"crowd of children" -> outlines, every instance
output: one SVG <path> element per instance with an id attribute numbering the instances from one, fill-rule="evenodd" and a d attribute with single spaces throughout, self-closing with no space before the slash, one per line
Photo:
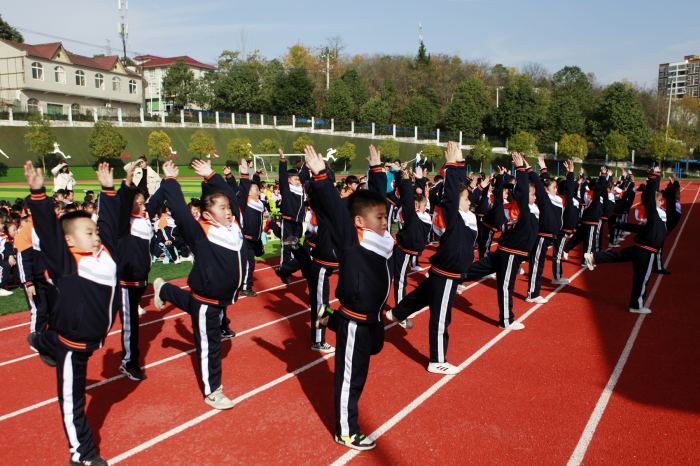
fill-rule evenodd
<path id="1" fill-rule="evenodd" d="M 633 262 L 633 282 L 629 312 L 651 313 L 644 305 L 650 273 L 668 273 L 661 260 L 665 236 L 680 222 L 680 186 L 673 176 L 662 190 L 659 167 L 650 171 L 646 184 L 637 186 L 632 174 L 624 170 L 617 181 L 605 166 L 597 177 L 576 176 L 574 162 L 566 161 L 566 177 L 554 179 L 541 157 L 534 168 L 519 153 L 512 153 L 514 173 L 500 166 L 492 176 L 468 174 L 459 144 L 447 143 L 444 168 L 428 183 L 425 169 L 396 161 L 384 163 L 374 145 L 369 148 L 367 175 L 339 180 L 312 146 L 305 147 L 305 159 L 291 167 L 280 149 L 279 181 L 265 184 L 243 158 L 237 180 L 228 166 L 218 175 L 208 162 L 194 160 L 191 168 L 203 179 L 201 197 L 187 203 L 177 180 L 179 170 L 171 160 L 163 164 L 164 179 L 155 180 L 143 160 L 128 165 L 121 186 L 115 191 L 113 173 L 107 164 L 100 164 L 96 175 L 102 187 L 98 199 L 88 191 L 82 204 L 74 201 L 74 192 L 61 189 L 47 197 L 42 172 L 27 161 L 24 172 L 31 191 L 29 198 L 0 203 L 0 297 L 12 293 L 6 289 L 10 276 L 20 282 L 32 314 L 28 343 L 45 364 L 56 368 L 59 401 L 72 464 L 102 465 L 85 412 L 86 367 L 90 356 L 101 346 L 118 313 L 122 324 L 122 372 L 135 382 L 147 379 L 139 361 L 139 314 L 153 260 L 194 261 L 186 291 L 159 278 L 153 282 L 155 307 L 162 310 L 168 302 L 191 316 L 198 365 L 196 374 L 205 403 L 216 409 L 230 409 L 235 405 L 223 392 L 221 340 L 235 336 L 227 314 L 240 296 L 254 297 L 255 259 L 265 253 L 265 232 L 272 232 L 282 240 L 279 265 L 274 271 L 286 285 L 298 270 L 307 281 L 310 308 L 311 350 L 335 354 L 335 441 L 352 449 L 367 450 L 376 447 L 358 425 L 358 403 L 368 376 L 371 357 L 383 350 L 385 317 L 407 329 L 415 327 L 409 316 L 428 306 L 429 373 L 456 374 L 460 369 L 447 362 L 452 306 L 464 283 L 487 277 L 496 279 L 500 328 L 523 330 L 513 311 L 515 282 L 523 262 L 529 262 L 527 302 L 546 304 L 541 288 L 549 248 L 555 285 L 567 285 L 561 265 L 573 248 L 583 242 L 583 265 L 593 270 L 600 263 Z M 409 291 L 408 271 L 418 271 L 418 257 L 436 243 L 424 281 Z M 330 276 L 339 276 L 335 294 L 340 304 L 330 307 Z M 336 333 L 336 348 L 326 342 L 327 328 Z M 602 239 L 607 224 L 610 250 L 603 250 Z M 615 252 L 631 233 L 635 244 Z M 392 286 L 395 306 L 386 308 Z M 642 191 L 642 206 L 634 204 L 637 191 Z"/>

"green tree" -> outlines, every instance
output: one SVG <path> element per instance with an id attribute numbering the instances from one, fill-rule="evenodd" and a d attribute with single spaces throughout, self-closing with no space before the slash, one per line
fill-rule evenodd
<path id="1" fill-rule="evenodd" d="M 575 99 L 570 95 L 559 95 L 554 97 L 547 114 L 546 128 L 548 140 L 553 141 L 558 141 L 566 134 L 577 134 L 586 135 L 586 121 L 580 107 Z"/>
<path id="2" fill-rule="evenodd" d="M 29 150 L 37 154 L 41 157 L 42 169 L 46 174 L 45 160 L 45 156 L 54 151 L 54 143 L 58 140 L 51 129 L 48 116 L 44 117 L 39 112 L 29 117 L 29 124 L 24 137 L 25 144 L 29 145 Z"/>
<path id="3" fill-rule="evenodd" d="M 342 74 L 340 79 L 345 83 L 350 93 L 354 106 L 353 117 L 358 118 L 361 107 L 370 99 L 370 91 L 364 81 L 355 68 L 348 69 Z"/>
<path id="4" fill-rule="evenodd" d="M 149 156 L 156 158 L 157 170 L 159 172 L 159 159 L 168 157 L 170 156 L 171 138 L 163 131 L 156 131 L 151 132 L 148 139 Z"/>
<path id="5" fill-rule="evenodd" d="M 342 163 L 344 168 L 342 172 L 347 172 L 347 163 L 355 159 L 356 155 L 355 149 L 355 145 L 351 143 L 346 141 L 342 147 L 338 148 L 335 156 L 337 160 L 338 164 Z"/>
<path id="6" fill-rule="evenodd" d="M 617 161 L 626 159 L 629 153 L 628 144 L 628 138 L 618 132 L 613 130 L 606 137 L 604 141 L 604 146 L 607 156 L 611 159 Z"/>
<path id="7" fill-rule="evenodd" d="M 512 154 L 513 152 L 517 152 L 526 156 L 533 157 L 539 157 L 540 154 L 536 145 L 535 137 L 531 134 L 525 131 L 521 131 L 510 138 L 508 142 L 508 153 Z"/>
<path id="8" fill-rule="evenodd" d="M 659 130 L 654 133 L 649 142 L 648 151 L 649 156 L 656 162 L 660 164 L 666 159 L 678 160 L 684 157 L 685 151 L 682 143 L 676 139 L 677 135 L 673 129 L 669 129 L 667 138 L 666 133 L 666 127 L 662 126 Z"/>
<path id="9" fill-rule="evenodd" d="M 194 74 L 190 69 L 183 59 L 178 59 L 176 63 L 169 66 L 166 76 L 163 78 L 162 87 L 162 91 L 163 95 L 174 100 L 179 107 L 184 108 L 191 102 L 191 95 L 195 89 L 195 81 Z"/>
<path id="10" fill-rule="evenodd" d="M 505 85 L 508 81 L 510 77 L 510 72 L 508 68 L 501 64 L 497 64 L 491 69 L 490 73 L 495 82 L 495 85 L 499 87 Z"/>
<path id="11" fill-rule="evenodd" d="M 192 101 L 196 103 L 201 109 L 213 111 L 217 107 L 217 96 L 216 92 L 219 81 L 220 75 L 212 70 L 208 70 L 207 72 L 195 81 L 194 88 L 192 95 Z"/>
<path id="12" fill-rule="evenodd" d="M 0 14 L 0 39 L 8 40 L 20 43 L 23 43 L 24 41 L 22 34 L 3 20 Z"/>
<path id="13" fill-rule="evenodd" d="M 362 123 L 371 123 L 373 122 L 379 125 L 387 125 L 390 121 L 392 113 L 389 104 L 378 97 L 374 97 L 365 103 L 361 108 L 359 118 Z"/>
<path id="14" fill-rule="evenodd" d="M 502 91 L 499 106 L 494 115 L 494 127 L 505 136 L 510 137 L 517 134 L 522 131 L 530 132 L 536 130 L 538 98 L 530 80 L 526 75 L 518 75 L 506 85 Z"/>
<path id="15" fill-rule="evenodd" d="M 555 73 L 552 77 L 551 83 L 552 85 L 552 94 L 553 100 L 566 96 L 571 98 L 575 101 L 580 113 L 584 116 L 588 116 L 593 109 L 594 103 L 593 87 L 587 75 L 577 66 L 567 66 Z"/>
<path id="16" fill-rule="evenodd" d="M 569 159 L 578 158 L 582 160 L 586 158 L 588 154 L 587 140 L 578 134 L 566 134 L 561 140 L 558 147 L 558 154 Z"/>
<path id="17" fill-rule="evenodd" d="M 399 151 L 400 147 L 399 142 L 392 138 L 387 138 L 379 145 L 378 149 L 381 153 L 382 159 L 385 161 L 393 161 L 399 158 Z"/>
<path id="18" fill-rule="evenodd" d="M 103 120 L 98 120 L 94 125 L 88 140 L 88 146 L 90 154 L 94 157 L 98 159 L 106 158 L 107 159 L 120 157 L 125 150 L 128 144 L 128 140 L 122 135 L 118 128 L 107 121 Z"/>
<path id="19" fill-rule="evenodd" d="M 188 151 L 201 159 L 205 157 L 210 157 L 215 151 L 215 142 L 212 136 L 201 130 L 197 130 L 191 137 L 191 141 Z"/>
<path id="20" fill-rule="evenodd" d="M 351 95 L 345 83 L 340 79 L 334 81 L 324 95 L 323 111 L 322 112 L 323 117 L 328 119 L 349 120 L 353 118 L 354 114 L 354 103 Z"/>
<path id="21" fill-rule="evenodd" d="M 294 68 L 286 74 L 279 76 L 275 83 L 275 89 L 273 97 L 273 103 L 276 115 L 296 115 L 296 117 L 307 118 L 313 116 L 317 110 L 313 92 L 315 85 L 308 76 L 306 70 L 302 68 Z"/>
<path id="22" fill-rule="evenodd" d="M 444 154 L 441 148 L 435 144 L 429 144 L 423 146 L 422 151 L 423 156 L 427 158 L 427 159 L 432 165 L 432 172 L 436 171 L 435 170 L 435 165 L 442 160 Z"/>
<path id="23" fill-rule="evenodd" d="M 442 109 L 442 103 L 439 96 L 437 92 L 434 88 L 427 88 L 422 96 L 430 101 L 433 106 L 439 111 L 443 110 Z"/>
<path id="24" fill-rule="evenodd" d="M 267 63 L 265 70 L 262 74 L 260 84 L 260 89 L 258 93 L 258 100 L 257 107 L 265 114 L 271 114 L 275 113 L 274 103 L 273 99 L 276 85 L 279 78 L 284 75 L 284 67 L 280 61 L 275 58 Z"/>
<path id="25" fill-rule="evenodd" d="M 392 80 L 386 79 L 382 87 L 382 98 L 383 102 L 387 103 L 390 109 L 390 123 L 398 123 L 400 118 L 401 104 L 402 100 L 395 84 Z"/>
<path id="26" fill-rule="evenodd" d="M 216 91 L 217 106 L 227 111 L 242 113 L 257 111 L 257 97 L 260 87 L 258 75 L 252 68 L 244 64 L 233 64 L 226 74 L 221 77 L 216 86 Z"/>
<path id="27" fill-rule="evenodd" d="M 448 130 L 456 132 L 461 131 L 466 135 L 475 136 L 481 134 L 483 123 L 491 108 L 491 102 L 485 89 L 482 81 L 476 76 L 472 76 L 456 87 L 452 101 L 446 109 L 445 118 Z"/>
<path id="28" fill-rule="evenodd" d="M 417 127 L 423 130 L 434 129 L 440 117 L 440 113 L 426 97 L 415 96 L 408 100 L 402 111 L 406 125 L 410 127 Z"/>
<path id="29" fill-rule="evenodd" d="M 471 157 L 476 160 L 480 162 L 481 167 L 479 171 L 483 171 L 484 162 L 485 163 L 489 161 L 493 155 L 492 147 L 488 140 L 484 138 L 480 138 L 477 142 L 473 147 L 470 152 Z"/>
<path id="30" fill-rule="evenodd" d="M 605 137 L 612 131 L 617 131 L 628 138 L 630 149 L 640 151 L 647 147 L 650 137 L 650 132 L 647 124 L 647 120 L 634 89 L 622 83 L 616 82 L 606 88 L 603 93 L 594 112 L 590 123 L 594 142 L 599 146 L 603 145 Z"/>
<path id="31" fill-rule="evenodd" d="M 282 148 L 282 144 L 278 141 L 273 139 L 267 138 L 257 144 L 256 149 L 256 154 L 277 154 L 278 149 Z"/>
<path id="32" fill-rule="evenodd" d="M 302 133 L 299 137 L 293 144 L 293 149 L 295 153 L 299 154 L 303 153 L 304 148 L 308 145 L 313 146 L 315 145 L 314 141 L 305 133 Z"/>
<path id="33" fill-rule="evenodd" d="M 429 66 L 431 62 L 431 58 L 430 54 L 427 54 L 426 48 L 422 40 L 421 41 L 419 47 L 418 53 L 415 58 L 415 64 L 420 67 L 425 67 Z"/>
<path id="34" fill-rule="evenodd" d="M 240 160 L 242 158 L 248 158 L 252 156 L 252 151 L 249 138 L 236 138 L 229 140 L 227 146 L 227 157 L 236 157 Z M 271 153 L 269 152 L 263 152 L 266 153 Z"/>

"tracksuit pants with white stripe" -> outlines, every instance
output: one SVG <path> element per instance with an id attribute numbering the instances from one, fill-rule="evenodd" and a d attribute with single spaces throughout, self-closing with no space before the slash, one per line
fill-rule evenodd
<path id="1" fill-rule="evenodd" d="M 318 315 L 318 308 L 321 306 L 325 307 L 329 305 L 330 288 L 329 281 L 334 269 L 330 267 L 326 267 L 314 261 L 309 264 L 307 281 L 309 289 L 309 296 L 311 316 L 311 343 L 325 343 L 326 326 L 318 330 L 315 325 Z"/>
<path id="2" fill-rule="evenodd" d="M 567 253 L 583 241 L 583 253 L 590 253 L 594 252 L 595 242 L 595 235 L 599 224 L 592 225 L 590 224 L 581 224 L 567 242 L 564 251 Z M 585 262 L 582 258 L 582 265 L 585 265 Z"/>
<path id="3" fill-rule="evenodd" d="M 58 399 L 62 417 L 64 431 L 68 440 L 71 458 L 75 462 L 80 462 L 96 454 L 97 450 L 92 438 L 92 431 L 85 414 L 86 400 L 85 396 L 87 364 L 92 352 L 83 352 L 75 351 L 63 345 L 58 338 L 58 333 L 52 330 L 47 330 L 38 334 L 35 344 L 40 353 L 49 355 L 54 358 L 57 364 L 56 369 L 57 379 Z"/>
<path id="4" fill-rule="evenodd" d="M 546 259 L 546 255 L 549 247 L 552 242 L 552 239 L 547 237 L 539 236 L 533 249 L 530 253 L 529 258 L 529 273 L 528 298 L 533 299 L 540 296 L 543 272 L 545 267 Z"/>
<path id="5" fill-rule="evenodd" d="M 393 317 L 400 321 L 404 320 L 427 305 L 430 309 L 429 332 L 430 354 L 430 362 L 437 362 L 442 363 L 446 362 L 446 356 L 449 340 L 448 327 L 451 321 L 451 314 L 457 290 L 458 281 L 446 278 L 431 271 L 428 278 L 422 281 L 420 285 L 405 297 L 392 311 Z"/>
<path id="6" fill-rule="evenodd" d="M 477 225 L 478 227 L 478 237 L 477 241 L 479 253 L 479 258 L 483 258 L 490 253 L 490 248 L 492 244 L 493 238 L 495 231 L 488 227 L 484 225 L 482 221 L 479 221 Z"/>
<path id="7" fill-rule="evenodd" d="M 605 226 L 608 222 L 608 219 L 600 219 L 596 233 L 596 235 L 595 252 L 603 250 L 602 243 L 603 245 L 603 231 Z"/>
<path id="8" fill-rule="evenodd" d="M 553 278 L 558 279 L 562 278 L 563 271 L 562 266 L 562 260 L 566 242 L 570 235 L 570 234 L 560 230 L 554 238 L 553 243 L 553 251 L 552 264 Z"/>
<path id="9" fill-rule="evenodd" d="M 253 290 L 253 275 L 254 273 L 256 260 L 255 259 L 256 255 L 255 246 L 256 242 L 245 239 L 245 243 L 247 248 L 247 260 L 246 264 L 245 277 L 243 282 L 245 290 Z"/>
<path id="10" fill-rule="evenodd" d="M 413 267 L 414 259 L 418 260 L 416 255 L 409 254 L 397 246 L 394 246 L 393 252 L 394 270 L 394 281 L 395 303 L 398 304 L 406 297 L 407 277 L 410 272 L 410 268 Z"/>
<path id="11" fill-rule="evenodd" d="M 630 308 L 635 309 L 639 309 L 644 307 L 644 298 L 646 297 L 648 281 L 654 268 L 657 254 L 639 246 L 630 246 L 619 251 L 599 251 L 594 254 L 594 259 L 597 264 L 623 262 L 633 262 L 633 283 L 630 301 Z"/>
<path id="12" fill-rule="evenodd" d="M 161 299 L 168 302 L 190 314 L 192 321 L 194 338 L 199 366 L 199 379 L 202 385 L 204 396 L 208 395 L 217 389 L 221 384 L 222 367 L 221 362 L 221 321 L 224 311 L 223 307 L 201 303 L 194 298 L 191 293 L 169 283 L 165 283 L 161 289 L 160 294 Z"/>
<path id="13" fill-rule="evenodd" d="M 513 307 L 513 294 L 516 280 L 521 263 L 525 258 L 520 256 L 505 252 L 501 249 L 497 249 L 496 251 L 482 259 L 471 264 L 467 273 L 467 281 L 474 281 L 492 273 L 496 273 L 497 285 L 496 289 L 497 291 L 499 310 L 499 326 L 506 327 L 515 321 L 515 317 L 512 311 Z"/>
<path id="14" fill-rule="evenodd" d="M 122 324 L 121 340 L 122 346 L 122 363 L 128 368 L 138 368 L 140 355 L 139 344 L 139 320 L 138 309 L 141 299 L 145 293 L 146 287 L 133 287 L 121 286 L 122 298 L 122 306 L 119 313 Z"/>
<path id="15" fill-rule="evenodd" d="M 335 387 L 336 433 L 348 438 L 361 433 L 358 421 L 358 403 L 367 378 L 371 356 L 377 354 L 382 350 L 384 343 L 384 325 L 382 321 L 371 324 L 361 324 L 347 319 L 337 311 L 332 317 L 334 321 L 331 327 L 335 329 L 337 334 L 335 360 L 335 373 L 334 377 Z"/>
<path id="16" fill-rule="evenodd" d="M 35 295 L 31 298 L 27 293 L 26 284 L 23 284 L 26 300 L 31 312 L 30 333 L 41 332 L 46 329 L 49 323 L 50 316 L 50 312 L 55 304 L 57 299 L 57 291 L 54 285 L 44 280 L 35 280 L 33 283 L 35 291 Z"/>
<path id="17" fill-rule="evenodd" d="M 282 220 L 280 235 L 280 239 L 282 243 L 289 237 L 292 236 L 301 239 L 303 232 L 303 225 L 301 222 L 297 222 L 285 219 Z M 281 270 L 286 263 L 292 260 L 292 255 L 291 246 L 282 244 L 282 252 L 280 266 Z M 285 275 L 289 275 L 299 269 L 297 265 L 297 268 L 291 271 L 285 271 Z"/>

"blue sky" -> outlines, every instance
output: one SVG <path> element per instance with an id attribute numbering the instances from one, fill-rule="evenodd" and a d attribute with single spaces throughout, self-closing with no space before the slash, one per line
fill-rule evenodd
<path id="1" fill-rule="evenodd" d="M 238 2 L 206 0 L 130 0 L 128 16 L 130 25 L 129 50 L 163 56 L 189 55 L 203 62 L 214 63 L 222 49 L 238 50 L 240 42 L 240 32 L 243 27 L 249 46 L 272 58 L 282 56 L 288 47 L 296 42 L 311 46 L 324 45 L 327 37 L 339 35 L 344 38 L 347 53 L 415 54 L 417 49 L 418 23 L 422 21 L 424 41 L 429 52 L 455 54 L 464 59 L 488 58 L 493 62 L 518 67 L 528 61 L 540 62 L 552 73 L 567 65 L 578 65 L 586 72 L 593 72 L 601 83 L 609 83 L 626 78 L 650 86 L 654 85 L 659 63 L 679 60 L 690 54 L 700 55 L 700 23 L 696 19 L 700 9 L 697 0 L 678 0 L 672 4 L 673 12 L 663 3 L 646 0 L 603 1 L 599 0 L 580 1 L 448 0 L 387 2 L 360 0 L 345 2 L 267 0 Z M 102 45 L 110 38 L 114 50 L 121 46 L 117 33 L 117 0 L 29 0 L 22 2 L 4 2 L 0 13 L 11 25 L 56 36 Z M 66 41 L 67 50 L 86 55 L 104 51 Z M 52 42 L 56 39 L 22 31 L 28 43 Z"/>

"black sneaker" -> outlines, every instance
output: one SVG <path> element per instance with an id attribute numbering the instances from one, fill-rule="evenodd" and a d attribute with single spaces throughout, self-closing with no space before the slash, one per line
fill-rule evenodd
<path id="1" fill-rule="evenodd" d="M 222 328 L 221 331 L 221 338 L 224 339 L 228 339 L 232 338 L 236 336 L 236 333 L 229 328 Z"/>
<path id="2" fill-rule="evenodd" d="M 127 367 L 123 362 L 120 367 L 120 371 L 126 375 L 130 379 L 136 381 L 141 381 L 147 378 L 146 374 L 138 367 L 134 368 Z"/>
<path id="3" fill-rule="evenodd" d="M 669 270 L 665 269 L 660 269 L 653 272 L 659 274 L 664 275 L 669 275 L 672 273 Z"/>
<path id="4" fill-rule="evenodd" d="M 257 295 L 257 293 L 252 290 L 244 290 L 240 292 L 240 296 L 247 297 L 256 297 Z"/>
<path id="5" fill-rule="evenodd" d="M 279 269 L 275 269 L 275 273 L 281 280 L 285 285 L 289 285 L 291 282 L 288 276 L 284 276 L 280 273 Z"/>
<path id="6" fill-rule="evenodd" d="M 32 350 L 38 353 L 42 362 L 46 365 L 53 368 L 57 366 L 55 359 L 48 355 L 40 353 L 36 347 L 35 347 L 34 343 L 38 335 L 38 332 L 33 332 L 28 335 L 27 340 Z"/>
<path id="7" fill-rule="evenodd" d="M 69 463 L 70 466 L 78 466 L 82 465 L 91 466 L 108 466 L 108 462 L 96 454 L 91 457 L 86 459 L 79 462 L 76 462 L 71 459 Z"/>
<path id="8" fill-rule="evenodd" d="M 376 444 L 363 434 L 356 434 L 348 438 L 336 433 L 335 438 L 336 442 L 349 448 L 362 451 L 374 449 L 376 446 Z"/>
<path id="9" fill-rule="evenodd" d="M 300 243 L 298 238 L 293 236 L 289 236 L 284 240 L 283 245 L 288 246 L 293 250 L 298 250 L 300 246 Z"/>

